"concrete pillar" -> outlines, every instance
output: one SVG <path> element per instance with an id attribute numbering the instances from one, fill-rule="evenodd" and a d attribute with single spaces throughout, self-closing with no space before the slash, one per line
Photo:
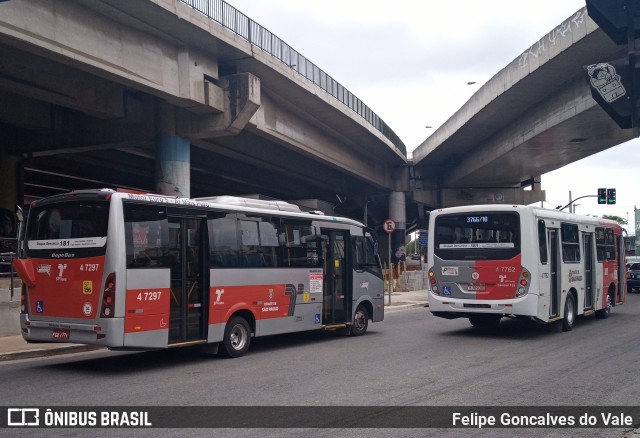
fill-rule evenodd
<path id="1" fill-rule="evenodd" d="M 391 234 L 392 258 L 392 263 L 396 264 L 400 261 L 404 261 L 406 258 L 406 250 L 405 246 L 406 234 L 406 201 L 404 192 L 391 192 L 389 199 L 389 207 L 390 219 L 396 223 L 396 231 Z"/>
<path id="2" fill-rule="evenodd" d="M 156 193 L 164 195 L 174 196 L 190 198 L 190 142 L 187 138 L 176 136 L 166 136 L 158 139 L 156 150 Z"/>
<path id="3" fill-rule="evenodd" d="M 174 107 L 165 102 L 159 102 L 156 119 L 157 127 L 156 131 L 158 139 L 156 145 L 156 160 L 155 173 L 156 193 L 164 195 L 190 198 L 190 139 L 176 135 L 176 112 Z"/>

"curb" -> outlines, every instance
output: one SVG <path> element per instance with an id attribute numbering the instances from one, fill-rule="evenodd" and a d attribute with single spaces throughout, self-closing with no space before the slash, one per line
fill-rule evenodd
<path id="1" fill-rule="evenodd" d="M 46 357 L 59 355 L 91 351 L 106 348 L 101 346 L 89 345 L 72 345 L 68 346 L 64 346 L 55 348 L 41 349 L 35 349 L 4 353 L 0 353 L 0 362 L 5 361 L 42 357 Z"/>
<path id="2" fill-rule="evenodd" d="M 403 302 L 401 301 L 402 304 L 392 304 L 394 305 L 385 304 L 385 312 L 389 312 L 395 310 L 393 309 L 402 310 L 409 308 L 418 307 L 428 307 L 428 303 L 422 302 L 406 302 L 408 301 Z"/>

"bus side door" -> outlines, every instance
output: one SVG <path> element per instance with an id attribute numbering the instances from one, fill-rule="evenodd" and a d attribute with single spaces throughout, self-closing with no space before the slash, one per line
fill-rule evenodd
<path id="1" fill-rule="evenodd" d="M 348 260 L 346 252 L 349 250 L 349 238 L 348 231 L 323 229 L 321 231 L 324 276 L 323 299 L 323 324 L 328 324 L 350 322 L 350 313 L 351 293 L 348 287 L 348 279 L 350 271 L 347 266 Z"/>
<path id="2" fill-rule="evenodd" d="M 555 259 L 551 236 L 551 230 L 547 229 L 544 219 L 538 219 L 539 270 L 538 305 L 537 313 L 540 318 L 546 321 L 551 314 L 551 303 L 553 275 L 555 271 Z"/>
<path id="3" fill-rule="evenodd" d="M 207 281 L 207 267 L 203 266 L 203 255 L 205 247 L 205 237 L 206 223 L 204 218 L 196 217 L 177 216 L 175 212 L 174 215 L 169 216 L 169 229 L 170 251 L 172 259 L 171 268 L 171 299 L 170 310 L 171 314 L 169 330 L 169 344 L 176 344 L 186 342 L 202 340 L 206 338 L 205 323 L 207 319 L 206 311 L 207 305 L 205 291 L 209 291 Z"/>

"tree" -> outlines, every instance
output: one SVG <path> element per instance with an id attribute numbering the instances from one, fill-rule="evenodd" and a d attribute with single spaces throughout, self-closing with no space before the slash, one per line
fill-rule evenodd
<path id="1" fill-rule="evenodd" d="M 603 215 L 602 218 L 605 219 L 613 220 L 617 222 L 622 225 L 626 225 L 628 224 L 627 220 L 618 216 L 614 215 Z"/>

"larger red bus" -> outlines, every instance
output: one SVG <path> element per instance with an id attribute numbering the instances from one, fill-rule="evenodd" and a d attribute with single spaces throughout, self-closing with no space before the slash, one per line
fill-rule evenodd
<path id="1" fill-rule="evenodd" d="M 371 235 L 361 223 L 350 219 L 303 212 L 297 207 L 283 202 L 227 197 L 196 200 L 146 194 L 121 193 L 110 190 L 76 191 L 32 203 L 21 244 L 21 256 L 13 263 L 23 282 L 21 317 L 22 336 L 28 341 L 65 342 L 100 345 L 113 349 L 155 349 L 200 344 L 234 357 L 243 355 L 249 347 L 252 337 L 316 329 L 340 329 L 352 335 L 364 335 L 370 321 L 382 321 L 384 317 L 382 270 Z"/>

